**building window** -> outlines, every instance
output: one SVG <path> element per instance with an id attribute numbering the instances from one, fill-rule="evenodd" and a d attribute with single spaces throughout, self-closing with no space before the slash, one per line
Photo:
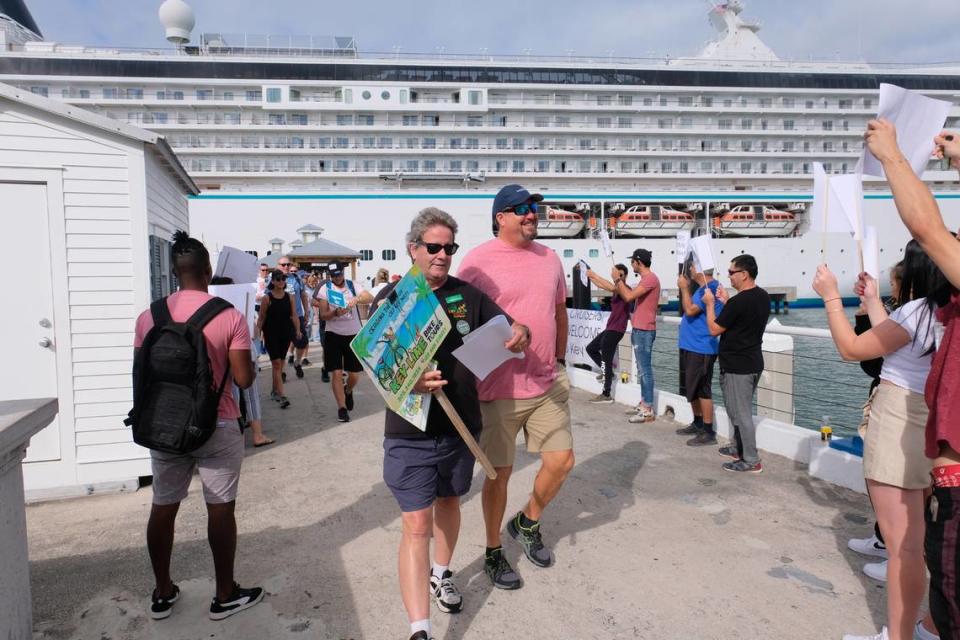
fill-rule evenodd
<path id="1" fill-rule="evenodd" d="M 827 131 L 832 131 L 833 129 L 833 121 L 822 121 L 821 126 L 822 126 L 822 130 Z"/>
<path id="2" fill-rule="evenodd" d="M 419 171 L 419 160 L 409 160 L 409 159 L 405 161 L 404 171 L 417 172 Z"/>
<path id="3" fill-rule="evenodd" d="M 374 115 L 370 114 L 357 114 L 357 124 L 364 126 L 374 126 Z"/>
<path id="4" fill-rule="evenodd" d="M 277 103 L 281 101 L 282 96 L 282 92 L 280 88 L 273 87 L 275 88 L 268 88 L 266 92 L 266 101 L 269 103 Z M 198 99 L 202 99 L 199 96 L 200 91 L 198 91 Z"/>
<path id="5" fill-rule="evenodd" d="M 478 161 L 474 160 L 467 160 L 467 171 L 475 172 L 479 170 L 479 165 Z"/>
<path id="6" fill-rule="evenodd" d="M 470 115 L 472 116 L 467 116 L 467 126 L 476 127 L 483 125 L 483 116 Z"/>
<path id="7" fill-rule="evenodd" d="M 599 256 L 599 249 L 590 249 L 589 252 L 589 257 L 594 258 L 600 257 Z"/>
<path id="8" fill-rule="evenodd" d="M 289 117 L 289 121 L 291 125 L 297 125 L 304 126 L 308 124 L 307 115 L 305 114 L 291 113 Z"/>
<path id="9" fill-rule="evenodd" d="M 152 235 L 149 237 L 150 255 L 150 271 L 151 297 L 153 301 L 168 295 L 177 289 L 178 285 L 170 263 L 171 243 L 165 239 Z"/>
<path id="10" fill-rule="evenodd" d="M 435 172 L 437 169 L 436 160 L 424 160 L 423 164 L 423 168 L 425 172 Z"/>
<path id="11" fill-rule="evenodd" d="M 467 138 L 465 142 L 465 149 L 479 149 L 479 138 Z"/>
<path id="12" fill-rule="evenodd" d="M 387 249 L 382 251 L 382 259 L 386 261 L 392 261 L 396 259 L 396 251 L 391 249 Z"/>
<path id="13" fill-rule="evenodd" d="M 596 98 L 597 105 L 603 106 L 612 104 L 612 96 L 606 95 L 598 95 Z"/>
<path id="14" fill-rule="evenodd" d="M 618 105 L 623 106 L 631 106 L 633 103 L 633 96 L 629 95 L 619 95 L 618 98 Z"/>
<path id="15" fill-rule="evenodd" d="M 612 125 L 612 118 L 608 117 L 597 117 L 597 128 L 610 128 Z"/>
<path id="16" fill-rule="evenodd" d="M 619 116 L 617 124 L 618 128 L 632 128 L 633 121 L 631 117 L 627 116 Z"/>
<path id="17" fill-rule="evenodd" d="M 353 118 L 352 114 L 340 114 L 336 116 L 336 124 L 339 126 L 349 126 L 353 124 Z"/>
<path id="18" fill-rule="evenodd" d="M 248 90 L 245 92 L 246 100 L 249 101 L 262 101 L 262 92 L 258 90 Z"/>
<path id="19" fill-rule="evenodd" d="M 682 96 L 678 98 L 678 106 L 683 107 L 693 107 L 693 98 L 690 96 Z"/>
<path id="20" fill-rule="evenodd" d="M 463 167 L 461 160 L 451 160 L 449 164 L 449 171 L 454 172 L 463 172 Z"/>
<path id="21" fill-rule="evenodd" d="M 472 90 L 468 92 L 468 104 L 473 105 L 479 105 L 481 102 L 481 91 Z"/>
<path id="22" fill-rule="evenodd" d="M 373 261 L 373 251 L 368 249 L 363 249 L 359 251 L 360 255 L 360 259 L 364 261 Z"/>
<path id="23" fill-rule="evenodd" d="M 783 129 L 786 130 L 794 130 L 795 128 L 795 124 L 794 120 L 783 120 Z"/>
<path id="24" fill-rule="evenodd" d="M 718 128 L 721 130 L 727 130 L 732 129 L 732 119 L 719 119 L 718 122 Z"/>
<path id="25" fill-rule="evenodd" d="M 574 255 L 574 250 L 572 249 L 565 249 L 564 248 L 563 253 L 564 258 L 572 258 Z"/>
<path id="26" fill-rule="evenodd" d="M 436 138 L 423 138 L 422 143 L 422 149 L 436 149 Z"/>
<path id="27" fill-rule="evenodd" d="M 762 108 L 771 108 L 772 106 L 772 98 L 760 98 L 759 103 L 759 107 Z"/>
<path id="28" fill-rule="evenodd" d="M 512 164 L 512 171 L 516 173 L 521 173 L 525 171 L 525 162 L 522 160 L 514 160 Z"/>
<path id="29" fill-rule="evenodd" d="M 393 164 L 392 160 L 378 160 L 378 171 L 384 172 L 388 172 L 393 171 Z"/>
<path id="30" fill-rule="evenodd" d="M 419 116 L 415 115 L 404 115 L 402 118 L 402 126 L 417 126 L 419 123 Z"/>

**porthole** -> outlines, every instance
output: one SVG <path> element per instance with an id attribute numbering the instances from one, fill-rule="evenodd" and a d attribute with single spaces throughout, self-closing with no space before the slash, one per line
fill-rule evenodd
<path id="1" fill-rule="evenodd" d="M 381 98 L 384 100 L 389 100 L 391 96 L 390 92 L 385 90 L 381 92 Z"/>
<path id="2" fill-rule="evenodd" d="M 371 97 L 371 93 L 372 92 L 364 90 L 361 95 L 364 100 L 369 100 Z"/>

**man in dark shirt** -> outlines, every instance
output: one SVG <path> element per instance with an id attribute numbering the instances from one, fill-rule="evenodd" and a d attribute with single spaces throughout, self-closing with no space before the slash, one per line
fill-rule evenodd
<path id="1" fill-rule="evenodd" d="M 725 470 L 744 473 L 761 473 L 762 467 L 756 446 L 756 426 L 753 420 L 753 396 L 763 369 L 762 338 L 770 313 L 770 298 L 767 292 L 756 284 L 758 269 L 755 257 L 743 254 L 732 260 L 728 272 L 731 284 L 739 293 L 729 299 L 718 317 L 715 313 L 713 292 L 706 290 L 703 295 L 703 301 L 706 306 L 707 323 L 711 335 L 720 336 L 719 352 L 720 378 L 725 408 L 734 430 L 735 444 L 721 447 L 719 453 L 734 459 L 722 465 Z"/>
<path id="2" fill-rule="evenodd" d="M 440 611 L 454 613 L 462 609 L 462 597 L 453 582 L 449 566 L 460 529 L 460 497 L 467 493 L 471 484 L 474 458 L 439 403 L 431 402 L 424 432 L 391 410 L 386 410 L 383 477 L 402 509 L 402 532 L 399 567 L 401 593 L 411 625 L 411 640 L 430 639 L 429 602 L 431 592 Z M 408 251 L 414 263 L 420 268 L 450 321 L 451 329 L 435 354 L 436 370 L 424 373 L 414 388 L 415 393 L 431 393 L 442 388 L 474 436 L 480 434 L 482 421 L 475 376 L 451 354 L 463 344 L 463 336 L 498 315 L 506 315 L 492 300 L 472 285 L 448 275 L 452 256 L 459 247 L 454 241 L 458 223 L 448 214 L 433 207 L 422 210 L 413 221 L 407 237 Z M 504 346 L 514 352 L 522 352 L 529 343 L 529 329 L 512 322 L 513 336 Z M 393 292 L 396 283 L 391 283 L 376 296 L 374 307 Z M 429 557 L 431 534 L 435 539 L 432 569 Z"/>

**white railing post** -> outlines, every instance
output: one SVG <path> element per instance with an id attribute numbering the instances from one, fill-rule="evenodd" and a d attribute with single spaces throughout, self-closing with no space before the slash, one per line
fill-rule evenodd
<path id="1" fill-rule="evenodd" d="M 794 398 L 794 341 L 791 336 L 770 332 L 781 327 L 781 324 L 774 318 L 768 325 L 763 340 L 764 371 L 758 386 L 757 395 L 757 415 L 770 418 L 784 423 L 793 424 L 795 415 Z"/>

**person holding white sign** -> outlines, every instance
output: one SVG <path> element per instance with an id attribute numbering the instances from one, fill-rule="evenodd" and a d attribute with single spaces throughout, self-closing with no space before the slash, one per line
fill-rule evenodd
<path id="1" fill-rule="evenodd" d="M 460 531 L 460 498 L 470 490 L 475 458 L 438 402 L 431 402 L 424 432 L 388 408 L 385 421 L 383 478 L 402 510 L 402 534 L 399 555 L 399 574 L 401 594 L 411 626 L 411 640 L 430 639 L 429 605 L 431 596 L 440 610 L 447 613 L 458 613 L 462 607 L 462 597 L 454 582 L 449 568 Z M 413 262 L 419 267 L 453 327 L 435 354 L 437 368 L 423 374 L 413 390 L 418 393 L 431 393 L 441 388 L 475 437 L 481 430 L 482 421 L 475 376 L 452 355 L 463 343 L 464 336 L 496 317 L 506 315 L 490 298 L 466 282 L 449 276 L 452 255 L 459 249 L 454 240 L 458 225 L 448 213 L 432 207 L 422 210 L 412 222 L 407 238 L 407 250 Z M 522 352 L 529 343 L 529 329 L 512 322 L 512 336 L 503 346 L 515 353 Z M 377 294 L 374 305 L 391 295 L 397 283 L 390 283 Z M 430 534 L 435 540 L 432 567 L 430 561 Z"/>
<path id="2" fill-rule="evenodd" d="M 586 275 L 597 287 L 612 292 L 610 300 L 610 314 L 605 329 L 596 336 L 586 347 L 586 351 L 590 358 L 600 367 L 603 384 L 602 392 L 588 401 L 594 404 L 609 404 L 614 402 L 611 393 L 614 374 L 613 369 L 613 362 L 620 342 L 626 329 L 630 309 L 628 303 L 615 290 L 615 285 L 587 268 Z M 621 279 L 626 279 L 628 272 L 626 266 L 618 263 L 615 267 Z"/>

